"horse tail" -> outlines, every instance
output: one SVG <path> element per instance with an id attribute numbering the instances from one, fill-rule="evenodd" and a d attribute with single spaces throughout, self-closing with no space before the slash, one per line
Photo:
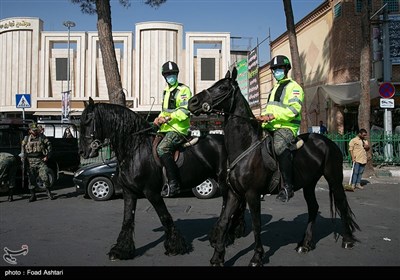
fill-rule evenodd
<path id="1" fill-rule="evenodd" d="M 350 234 L 356 230 L 360 230 L 359 225 L 355 221 L 355 216 L 348 202 L 343 186 L 343 159 L 342 154 L 338 146 L 332 141 L 326 138 L 327 149 L 326 154 L 325 160 L 324 175 L 327 180 L 329 184 L 330 210 L 332 218 L 336 218 L 336 214 L 339 214 L 346 229 L 350 232 L 347 233 Z"/>
<path id="2" fill-rule="evenodd" d="M 352 210 L 345 195 L 344 190 L 343 191 L 344 196 L 343 199 L 334 199 L 334 192 L 330 187 L 329 191 L 330 201 L 330 208 L 331 216 L 332 218 L 336 218 L 336 214 L 340 214 L 339 215 L 344 223 L 348 226 L 351 232 L 354 232 L 357 228 L 357 230 L 361 231 L 360 227 L 359 226 L 355 221 L 355 215 Z"/>

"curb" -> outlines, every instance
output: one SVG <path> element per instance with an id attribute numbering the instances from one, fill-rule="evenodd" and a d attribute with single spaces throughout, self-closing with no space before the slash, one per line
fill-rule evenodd
<path id="1" fill-rule="evenodd" d="M 377 177 L 400 177 L 400 170 L 376 170 L 376 172 L 375 172 Z M 351 173 L 351 170 L 343 170 L 343 176 L 346 177 L 350 177 Z"/>

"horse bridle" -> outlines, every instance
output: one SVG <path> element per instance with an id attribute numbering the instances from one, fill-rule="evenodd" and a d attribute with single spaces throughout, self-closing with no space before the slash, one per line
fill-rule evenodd
<path id="1" fill-rule="evenodd" d="M 233 106 L 235 98 L 234 94 L 233 94 L 237 89 L 238 87 L 231 83 L 232 88 L 227 94 L 220 97 L 219 98 L 214 104 L 214 100 L 213 97 L 207 88 L 204 90 L 208 95 L 211 100 L 211 106 L 210 104 L 206 102 L 202 104 L 202 110 L 207 113 L 209 112 L 211 113 L 213 112 L 217 114 L 223 115 L 227 115 L 237 117 L 248 120 L 253 121 L 258 121 L 256 118 L 246 117 L 239 115 L 231 113 Z M 228 113 L 223 110 L 220 110 L 213 108 L 223 102 L 226 99 L 230 96 L 231 95 L 230 105 L 229 108 Z"/>
<path id="2" fill-rule="evenodd" d="M 95 112 L 90 112 L 92 113 L 88 113 L 88 119 L 86 122 L 87 124 L 90 120 L 92 122 L 90 135 L 85 135 L 85 138 L 90 139 L 90 145 L 91 149 L 95 151 L 109 144 L 107 140 L 106 140 L 102 142 L 98 139 L 96 137 L 96 129 Z M 136 135 L 141 134 L 145 132 L 153 130 L 154 128 L 150 126 L 150 127 L 137 131 L 131 135 Z"/>
<path id="3" fill-rule="evenodd" d="M 88 119 L 86 122 L 87 124 L 90 120 L 91 122 L 91 128 L 90 135 L 85 135 L 85 138 L 90 139 L 90 148 L 95 151 L 96 151 L 102 147 L 103 147 L 105 143 L 103 141 L 103 143 L 98 139 L 96 137 L 96 127 L 95 116 L 95 112 L 90 112 L 92 113 L 88 113 Z"/>
<path id="4" fill-rule="evenodd" d="M 229 108 L 229 112 L 230 112 L 233 106 L 234 102 L 234 94 L 232 94 L 236 91 L 237 87 L 231 83 L 232 89 L 226 94 L 220 97 L 214 99 L 208 89 L 203 90 L 207 93 L 207 94 L 210 100 L 211 100 L 210 104 L 206 102 L 202 104 L 202 110 L 205 112 L 214 112 L 220 114 L 227 113 L 222 110 L 218 110 L 214 108 L 216 106 L 223 102 L 226 99 L 231 95 L 231 99 Z"/>

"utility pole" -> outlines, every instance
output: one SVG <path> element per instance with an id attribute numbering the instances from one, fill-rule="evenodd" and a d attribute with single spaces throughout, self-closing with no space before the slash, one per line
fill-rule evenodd
<path id="1" fill-rule="evenodd" d="M 386 3 L 370 17 L 371 21 L 375 16 L 379 14 L 383 11 L 382 25 L 383 53 L 383 82 L 391 82 L 392 72 L 392 65 L 390 57 L 390 50 L 389 29 L 388 4 Z M 386 140 L 390 139 L 392 135 L 392 112 L 385 107 L 384 114 L 384 135 Z M 391 162 L 393 158 L 393 148 L 392 144 L 387 140 L 384 148 L 385 162 Z"/>
<path id="2" fill-rule="evenodd" d="M 388 8 L 387 3 L 384 5 L 382 26 L 383 32 L 383 82 L 391 82 L 392 70 L 392 66 L 390 58 L 390 52 L 389 29 Z M 392 134 L 392 111 L 385 108 L 384 115 L 384 124 L 385 138 L 387 139 L 391 138 Z M 393 148 L 392 144 L 388 141 L 385 146 L 384 152 L 385 156 L 385 162 L 392 162 L 393 152 Z"/>
<path id="3" fill-rule="evenodd" d="M 68 95 L 67 93 L 68 99 L 68 104 L 70 104 L 70 98 L 71 94 L 70 85 L 70 30 L 71 28 L 76 26 L 74 22 L 72 21 L 64 21 L 63 24 L 65 26 L 68 28 L 68 50 L 67 69 L 67 89 Z M 68 120 L 70 119 L 69 110 L 67 115 L 68 119 Z M 63 122 L 63 115 L 61 119 Z"/>

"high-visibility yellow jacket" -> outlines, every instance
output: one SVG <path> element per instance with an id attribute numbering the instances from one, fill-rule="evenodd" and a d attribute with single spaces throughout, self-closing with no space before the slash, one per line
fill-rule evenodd
<path id="1" fill-rule="evenodd" d="M 296 82 L 289 78 L 287 78 L 280 81 L 275 85 L 270 94 L 267 105 L 262 115 L 274 114 L 275 119 L 262 124 L 262 127 L 271 131 L 281 128 L 287 128 L 291 130 L 295 136 L 297 136 L 301 122 L 301 110 L 304 98 L 304 92 L 301 86 Z"/>
<path id="2" fill-rule="evenodd" d="M 159 115 L 159 117 L 170 117 L 171 119 L 168 123 L 162 124 L 160 127 L 159 132 L 165 132 L 174 131 L 178 132 L 182 134 L 187 134 L 190 127 L 190 120 L 188 106 L 188 101 L 192 96 L 190 89 L 186 85 L 177 82 L 174 86 L 171 87 L 167 86 L 164 90 L 164 97 L 162 106 L 162 110 Z"/>

